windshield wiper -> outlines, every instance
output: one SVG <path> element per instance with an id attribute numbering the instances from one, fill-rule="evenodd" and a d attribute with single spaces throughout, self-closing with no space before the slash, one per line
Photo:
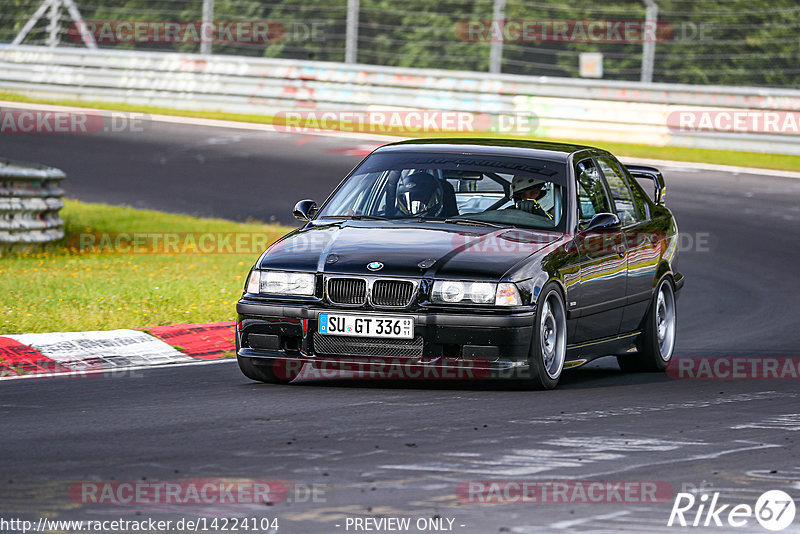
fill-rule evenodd
<path id="1" fill-rule="evenodd" d="M 325 219 L 339 219 L 337 218 L 352 220 L 389 220 L 388 218 L 380 216 L 366 215 L 332 215 L 330 216 L 325 216 L 320 218 Z"/>
<path id="2" fill-rule="evenodd" d="M 506 228 L 514 225 L 504 225 L 481 220 L 469 219 L 453 218 L 449 218 L 444 220 L 445 223 L 461 224 L 477 226 L 483 226 L 497 228 Z"/>
<path id="3" fill-rule="evenodd" d="M 354 215 L 349 217 L 350 219 L 357 220 L 390 220 L 386 217 L 369 215 Z"/>

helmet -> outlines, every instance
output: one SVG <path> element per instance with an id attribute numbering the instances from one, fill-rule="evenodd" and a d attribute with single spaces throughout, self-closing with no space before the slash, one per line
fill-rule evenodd
<path id="1" fill-rule="evenodd" d="M 400 178 L 397 186 L 396 203 L 397 209 L 405 215 L 422 217 L 438 215 L 442 211 L 443 189 L 441 183 L 434 175 L 426 171 L 417 171 Z"/>
<path id="2" fill-rule="evenodd" d="M 511 195 L 515 202 L 519 200 L 524 192 L 531 189 L 540 187 L 548 183 L 547 181 L 525 176 L 515 176 L 512 181 L 511 186 Z"/>
<path id="3" fill-rule="evenodd" d="M 541 206 L 538 201 L 542 199 L 546 193 L 545 185 L 549 182 L 534 178 L 522 176 L 515 176 L 511 185 L 511 193 L 516 208 L 529 213 L 542 215 L 545 211 Z M 535 192 L 536 196 L 530 197 L 525 195 L 530 192 Z"/>

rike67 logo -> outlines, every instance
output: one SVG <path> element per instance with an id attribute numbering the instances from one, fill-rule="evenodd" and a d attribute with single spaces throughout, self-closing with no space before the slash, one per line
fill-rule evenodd
<path id="1" fill-rule="evenodd" d="M 677 493 L 667 526 L 696 527 L 716 527 L 739 528 L 750 527 L 754 526 L 753 517 L 764 528 L 771 531 L 782 531 L 791 525 L 795 517 L 796 509 L 793 499 L 786 492 L 779 490 L 771 490 L 762 494 L 757 500 L 754 507 L 744 503 L 736 504 L 719 504 L 719 491 L 712 494 L 702 494 L 698 497 L 691 493 Z"/>

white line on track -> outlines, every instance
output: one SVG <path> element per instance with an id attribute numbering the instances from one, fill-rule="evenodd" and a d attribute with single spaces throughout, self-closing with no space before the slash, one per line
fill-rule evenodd
<path id="1" fill-rule="evenodd" d="M 633 470 L 653 467 L 659 465 L 666 465 L 690 462 L 701 460 L 715 459 L 725 455 L 751 451 L 775 448 L 782 448 L 782 445 L 758 443 L 742 440 L 734 440 L 733 443 L 749 444 L 750 446 L 728 449 L 708 454 L 702 454 L 679 458 L 674 458 L 661 461 L 646 462 L 638 464 L 628 464 L 627 466 L 603 472 L 596 472 L 589 474 L 583 474 L 582 477 L 589 479 L 602 476 L 616 476 L 621 473 Z"/>
<path id="2" fill-rule="evenodd" d="M 237 361 L 233 358 L 226 358 L 215 360 L 198 360 L 182 363 L 171 363 L 158 365 L 122 367 L 116 368 L 96 369 L 81 371 L 54 373 L 38 373 L 25 375 L 21 375 L 0 377 L 0 381 L 7 380 L 29 379 L 36 378 L 57 378 L 70 379 L 82 377 L 86 375 L 108 374 L 111 379 L 115 375 L 124 376 L 134 371 L 153 369 L 169 369 L 186 366 L 209 365 Z"/>

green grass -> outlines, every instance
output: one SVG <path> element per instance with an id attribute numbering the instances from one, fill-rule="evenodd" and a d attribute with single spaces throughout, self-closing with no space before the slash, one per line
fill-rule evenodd
<path id="1" fill-rule="evenodd" d="M 240 295 L 247 273 L 261 251 L 248 250 L 243 253 L 109 253 L 107 248 L 101 253 L 73 247 L 80 240 L 66 240 L 42 250 L 12 250 L 0 258 L 0 334 L 137 328 L 180 323 L 226 321 L 235 319 L 235 303 Z M 217 219 L 208 219 L 68 200 L 62 213 L 67 234 L 86 232 L 132 233 L 137 232 L 184 232 L 222 234 L 229 232 L 247 236 L 255 234 L 260 240 L 273 241 L 288 231 L 287 227 L 250 222 L 240 223 Z"/>
<path id="2" fill-rule="evenodd" d="M 717 164 L 795 171 L 800 171 L 800 156 L 677 147 L 661 147 L 631 143 L 613 143 L 576 139 L 559 139 L 557 140 L 601 147 L 621 157 L 632 157 Z M 0 92 L 0 100 L 49 104 L 111 110 L 234 121 L 264 124 L 280 123 L 280 119 L 267 115 L 240 114 L 206 111 L 196 111 L 105 102 L 87 102 L 79 100 L 69 100 L 34 98 L 15 93 Z M 465 133 L 423 132 L 412 136 L 419 137 L 437 137 L 448 136 L 524 138 L 519 136 L 490 133 L 478 134 L 474 132 Z M 346 131 L 353 131 L 351 125 L 342 122 L 336 129 Z M 407 136 L 412 135 L 397 130 L 394 135 Z M 390 136 L 393 132 L 384 132 Z"/>

